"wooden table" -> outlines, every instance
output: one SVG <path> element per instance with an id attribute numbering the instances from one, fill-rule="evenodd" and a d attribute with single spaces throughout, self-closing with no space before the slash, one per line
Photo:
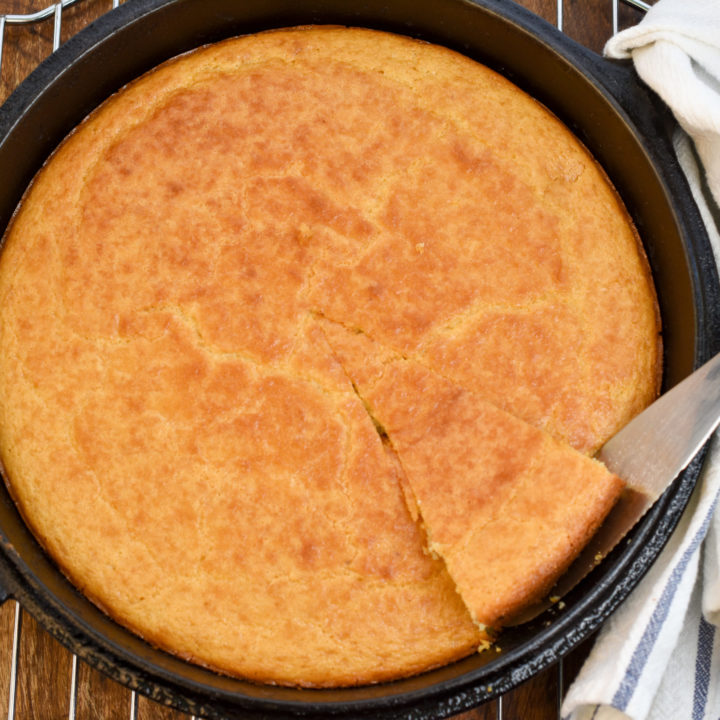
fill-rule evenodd
<path id="1" fill-rule="evenodd" d="M 78 661 L 41 629 L 27 613 L 22 612 L 15 700 L 15 717 L 19 720 L 59 720 L 63 718 L 91 720 L 188 720 L 187 716 L 137 696 Z M 564 690 L 577 672 L 591 645 L 589 641 L 572 652 L 562 663 L 550 668 L 506 695 L 475 710 L 456 716 L 456 720 L 552 720 L 559 717 L 559 705 Z M 613 32 L 613 0 L 519 0 L 523 5 L 555 24 L 559 21 L 566 34 L 598 52 Z M 53 24 L 51 20 L 26 26 L 7 25 L 5 29 L 4 56 L 0 84 L 0 103 L 53 48 Z M 12 600 L 0 608 L 0 717 L 6 717 L 10 694 L 14 628 L 16 623 L 16 605 Z M 82 0 L 62 12 L 60 40 L 65 40 L 99 15 L 111 9 L 112 0 Z M 0 0 L 0 15 L 30 13 L 43 9 L 49 0 Z M 642 13 L 620 2 L 616 17 L 620 28 L 637 23 Z M 76 694 L 71 700 L 72 674 L 76 674 Z"/>

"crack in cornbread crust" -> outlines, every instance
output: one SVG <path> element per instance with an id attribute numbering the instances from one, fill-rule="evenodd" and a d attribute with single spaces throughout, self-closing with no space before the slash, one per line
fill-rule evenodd
<path id="1" fill-rule="evenodd" d="M 362 330 L 392 353 L 398 353 L 589 452 L 654 395 L 658 364 L 654 298 L 632 228 L 590 156 L 542 108 L 493 73 L 450 51 L 375 32 L 329 29 L 276 32 L 219 44 L 171 62 L 111 99 L 63 144 L 37 179 L 14 220 L 0 263 L 0 450 L 22 512 L 54 557 L 91 598 L 153 642 L 212 667 L 262 681 L 311 685 L 358 684 L 411 674 L 469 653 L 481 640 L 443 564 L 427 555 L 398 483 L 398 471 L 354 391 L 313 338 L 320 315 Z M 505 111 L 519 128 L 503 139 Z"/>

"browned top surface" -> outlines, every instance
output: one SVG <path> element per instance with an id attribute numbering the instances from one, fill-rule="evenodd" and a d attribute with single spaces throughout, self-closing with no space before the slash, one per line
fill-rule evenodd
<path id="1" fill-rule="evenodd" d="M 3 344 L 16 351 L 3 357 L 3 454 L 29 519 L 89 593 L 153 639 L 212 664 L 263 678 L 317 683 L 377 679 L 466 652 L 476 637 L 441 565 L 427 558 L 377 434 L 352 393 L 335 382 L 333 373 L 306 363 L 313 313 L 361 327 L 390 349 L 417 357 L 460 384 L 583 448 L 594 447 L 652 395 L 656 357 L 654 306 L 632 233 L 589 157 L 536 104 L 462 58 L 408 42 L 396 74 L 385 72 L 395 42 L 373 34 L 371 56 L 340 32 L 310 54 L 304 32 L 211 49 L 197 62 L 175 63 L 118 99 L 63 147 L 19 219 L 2 260 Z M 468 90 L 479 87 L 522 120 L 521 136 L 533 130 L 546 149 L 534 163 L 525 143 L 495 136 L 506 123 L 490 120 Z M 328 590 L 320 603 L 314 586 L 320 576 Z M 353 622 L 370 612 L 379 619 L 375 624 Z M 307 671 L 308 656 L 327 658 Z M 346 675 L 328 680 L 342 662 Z M 417 84 L 431 66 L 434 78 Z M 501 217 L 509 235 L 497 235 Z"/>

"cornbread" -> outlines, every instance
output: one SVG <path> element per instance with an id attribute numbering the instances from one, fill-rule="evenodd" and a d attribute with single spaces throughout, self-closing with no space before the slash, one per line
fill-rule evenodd
<path id="1" fill-rule="evenodd" d="M 655 397 L 660 374 L 659 331 L 654 292 L 641 247 L 620 200 L 591 156 L 554 116 L 498 74 L 448 49 L 362 28 L 307 27 L 228 40 L 170 61 L 115 94 L 70 135 L 35 179 L 6 234 L 0 264 L 0 453 L 11 492 L 31 529 L 68 577 L 109 615 L 161 648 L 216 670 L 262 682 L 321 687 L 370 683 L 407 676 L 464 657 L 488 641 L 484 626 L 500 627 L 507 615 L 548 589 L 613 503 L 622 484 L 587 456 Z M 516 530 L 526 548 L 515 557 L 503 543 Z"/>

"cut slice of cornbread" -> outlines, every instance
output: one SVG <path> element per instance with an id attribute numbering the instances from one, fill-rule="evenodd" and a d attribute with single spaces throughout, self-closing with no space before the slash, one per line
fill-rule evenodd
<path id="1" fill-rule="evenodd" d="M 624 483 L 598 462 L 586 456 L 412 360 L 393 355 L 360 333 L 353 333 L 329 322 L 324 327 L 338 358 L 403 469 L 405 494 L 411 513 L 419 515 L 424 526 L 430 551 L 444 560 L 462 598 L 478 626 L 498 627 L 518 610 L 543 596 L 586 544 L 620 494 Z"/>

